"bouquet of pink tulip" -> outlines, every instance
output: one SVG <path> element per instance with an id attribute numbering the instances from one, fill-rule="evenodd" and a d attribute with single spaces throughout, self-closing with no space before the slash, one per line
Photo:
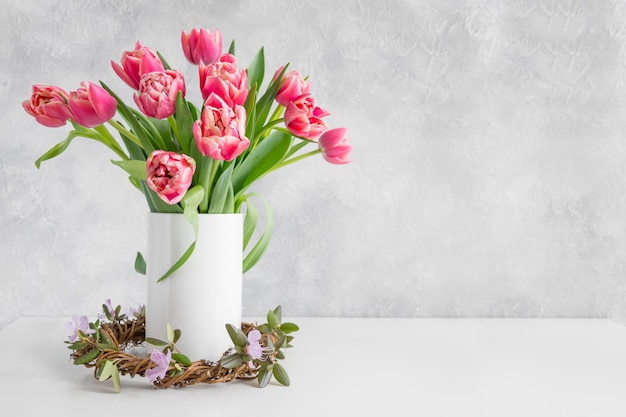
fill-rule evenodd
<path id="1" fill-rule="evenodd" d="M 123 52 L 120 64 L 112 61 L 114 72 L 135 91 L 133 98 L 137 109 L 127 105 L 104 83 L 83 82 L 77 90 L 68 92 L 56 86 L 33 85 L 31 99 L 23 102 L 24 110 L 46 127 L 61 127 L 69 121 L 73 127 L 66 139 L 50 149 L 36 161 L 37 165 L 62 153 L 77 136 L 99 141 L 113 151 L 119 159 L 112 162 L 127 172 L 132 184 L 144 194 L 151 211 L 183 213 L 197 232 L 198 213 L 238 213 L 245 207 L 244 236 L 244 272 L 250 269 L 259 259 L 268 245 L 273 225 L 270 206 L 265 201 L 266 225 L 253 247 L 246 250 L 257 226 L 258 212 L 249 199 L 259 195 L 247 191 L 251 184 L 272 171 L 317 154 L 332 164 L 348 164 L 351 148 L 344 128 L 329 129 L 322 118 L 330 114 L 318 105 L 310 92 L 310 84 L 296 71 L 287 72 L 287 64 L 277 70 L 265 89 L 261 89 L 264 79 L 265 59 L 262 47 L 246 70 L 237 66 L 233 40 L 227 53 L 223 53 L 221 33 L 194 29 L 189 33 L 182 32 L 181 41 L 185 58 L 198 67 L 203 102 L 199 109 L 185 98 L 186 84 L 182 73 L 169 67 L 165 59 L 152 49 L 137 42 L 134 50 Z M 179 260 L 160 279 L 165 279 L 186 261 L 195 248 L 193 243 Z M 143 258 L 139 252 L 135 266 L 139 272 L 146 272 Z M 121 145 L 111 133 L 109 127 L 120 133 Z M 300 151 L 312 143 L 317 147 L 307 152 Z M 125 124 L 113 117 L 117 114 L 124 120 Z"/>

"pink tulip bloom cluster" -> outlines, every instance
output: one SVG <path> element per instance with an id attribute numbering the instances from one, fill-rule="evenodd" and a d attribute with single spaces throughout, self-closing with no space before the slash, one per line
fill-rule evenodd
<path id="1" fill-rule="evenodd" d="M 162 62 L 156 52 L 136 41 L 135 50 L 123 52 L 121 59 L 121 65 L 111 61 L 113 69 L 120 78 L 133 89 L 138 90 L 141 78 L 145 74 L 153 72 L 160 72 L 165 70 Z"/>
<path id="2" fill-rule="evenodd" d="M 147 185 L 164 201 L 169 204 L 175 204 L 181 201 L 192 182 L 196 166 L 195 162 L 191 157 L 179 153 L 160 150 L 155 150 L 148 158 L 146 162 L 147 180 Z"/>
<path id="3" fill-rule="evenodd" d="M 51 148 L 36 161 L 36 166 L 64 151 L 75 137 L 83 137 L 103 143 L 120 158 L 113 162 L 129 174 L 131 182 L 144 193 L 152 212 L 183 212 L 191 224 L 198 213 L 234 213 L 255 210 L 250 201 L 256 194 L 246 190 L 252 183 L 270 172 L 314 155 L 320 155 L 330 164 L 345 164 L 350 162 L 351 145 L 345 127 L 330 129 L 326 121 L 330 113 L 313 97 L 311 85 L 298 71 L 287 71 L 285 66 L 278 69 L 263 91 L 266 58 L 262 47 L 247 68 L 239 67 L 233 42 L 228 52 L 223 51 L 222 36 L 219 30 L 192 29 L 189 33 L 182 31 L 180 39 L 184 57 L 197 67 L 202 103 L 197 107 L 186 99 L 187 87 L 183 73 L 169 66 L 156 51 L 138 41 L 134 45 L 134 49 L 123 52 L 118 62 L 111 61 L 111 67 L 120 80 L 132 89 L 132 109 L 104 83 L 81 82 L 78 88 L 69 92 L 53 85 L 33 85 L 30 99 L 22 102 L 23 109 L 45 127 L 60 127 L 70 121 L 74 128 L 65 140 Z M 250 236 L 262 235 L 255 244 L 243 249 L 249 253 L 243 259 L 244 272 L 256 263 L 268 245 L 271 228 L 256 234 L 257 222 L 246 222 L 245 233 Z M 169 361 L 168 357 L 154 352 L 153 362 L 159 365 L 150 372 L 152 378 L 164 377 Z M 262 354 L 257 334 L 252 331 L 245 351 L 255 360 Z M 78 331 L 87 332 L 83 318 L 72 323 L 75 337 Z M 159 281 L 164 279 L 184 263 L 186 258 L 180 258 Z M 119 141 L 108 131 L 110 127 L 119 132 Z M 312 144 L 316 149 L 305 152 L 305 147 Z M 266 203 L 266 212 L 271 214 L 271 208 Z M 114 119 L 116 113 L 125 123 Z"/>
<path id="4" fill-rule="evenodd" d="M 220 97 L 213 92 L 206 101 L 201 115 L 201 119 L 195 122 L 193 128 L 193 132 L 196 142 L 197 147 L 204 156 L 208 156 L 216 160 L 231 161 L 248 148 L 249 144 L 249 139 L 245 137 L 246 115 L 245 109 L 240 105 L 235 105 L 233 109 Z"/>
<path id="5" fill-rule="evenodd" d="M 56 86 L 33 85 L 31 99 L 23 101 L 22 106 L 27 113 L 34 117 L 36 121 L 47 127 L 59 127 L 65 125 L 67 121 L 71 120 L 84 127 L 91 128 L 101 125 L 111 119 L 116 112 L 117 101 L 102 87 L 90 82 L 82 82 L 78 89 L 69 93 Z"/>
<path id="6" fill-rule="evenodd" d="M 222 54 L 217 62 L 208 65 L 200 64 L 199 69 L 200 86 L 203 98 L 206 100 L 213 93 L 219 96 L 230 106 L 243 105 L 247 97 L 248 91 L 248 79 L 245 69 L 236 68 L 236 58 L 230 54 Z"/>
<path id="7" fill-rule="evenodd" d="M 166 71 L 150 72 L 142 76 L 139 83 L 138 91 L 133 97 L 137 106 L 146 116 L 160 119 L 164 119 L 174 114 L 175 110 L 176 97 L 180 91 L 184 98 L 185 92 L 185 84 L 183 76 L 178 70 L 168 70 Z"/>
<path id="8" fill-rule="evenodd" d="M 112 67 L 118 76 L 132 88 L 137 90 L 133 98 L 137 106 L 145 116 L 160 119 L 165 119 L 174 114 L 176 99 L 179 92 L 185 97 L 186 88 L 183 74 L 176 70 L 166 70 L 161 60 L 156 52 L 137 41 L 133 51 L 125 51 L 122 55 L 120 64 L 111 61 Z"/>
<path id="9" fill-rule="evenodd" d="M 181 32 L 181 45 L 185 58 L 198 67 L 199 85 L 203 100 L 202 107 L 195 112 L 196 120 L 188 120 L 184 138 L 178 138 L 176 114 L 178 97 L 185 98 L 186 88 L 185 79 L 180 71 L 168 68 L 157 52 L 137 41 L 133 50 L 123 51 L 119 62 L 111 61 L 111 66 L 119 78 L 134 90 L 133 101 L 142 114 L 153 119 L 167 119 L 174 139 L 171 146 L 158 138 L 146 149 L 140 138 L 112 119 L 120 107 L 121 115 L 128 120 L 130 112 L 123 103 L 118 103 L 108 88 L 89 82 L 82 82 L 78 89 L 68 92 L 56 86 L 34 85 L 30 99 L 23 102 L 23 108 L 41 124 L 48 127 L 61 127 L 69 120 L 86 128 L 97 128 L 95 134 L 84 131 L 78 133 L 91 138 L 97 137 L 124 159 L 129 159 L 111 136 L 104 133 L 99 126 L 107 122 L 145 151 L 147 184 L 166 204 L 178 204 L 192 185 L 197 162 L 190 155 L 207 157 L 215 161 L 230 163 L 250 149 L 252 139 L 255 144 L 264 137 L 247 138 L 247 130 L 255 133 L 259 126 L 256 120 L 251 121 L 253 129 L 249 129 L 246 109 L 254 108 L 254 103 L 247 103 L 250 88 L 259 88 L 257 78 L 254 86 L 249 85 L 248 70 L 238 67 L 235 55 L 222 52 L 222 36 L 219 30 L 192 29 L 189 33 Z M 272 82 L 276 89 L 273 99 L 279 105 L 267 128 L 271 128 L 279 122 L 283 122 L 287 131 L 301 140 L 317 143 L 318 149 L 301 157 L 321 153 L 326 161 L 335 164 L 348 164 L 351 148 L 345 128 L 329 129 L 324 119 L 331 114 L 318 104 L 311 93 L 311 86 L 298 71 L 285 72 L 282 66 L 275 72 Z M 198 151 L 179 146 L 180 139 L 188 141 L 191 137 Z M 285 165 L 301 158 L 294 158 L 279 165 Z M 158 124 L 146 121 L 144 127 Z"/>
<path id="10" fill-rule="evenodd" d="M 349 155 L 351 151 L 351 146 L 348 141 L 346 128 L 335 129 L 327 132 L 328 127 L 322 119 L 331 114 L 318 105 L 310 93 L 310 84 L 305 81 L 299 72 L 293 71 L 282 77 L 282 83 L 274 99 L 281 105 L 285 107 L 284 121 L 287 128 L 294 135 L 308 140 L 312 140 L 322 135 L 319 140 L 319 148 L 325 160 L 334 164 L 345 164 L 350 162 Z M 282 66 L 275 74 L 274 79 L 278 78 L 283 70 Z"/>

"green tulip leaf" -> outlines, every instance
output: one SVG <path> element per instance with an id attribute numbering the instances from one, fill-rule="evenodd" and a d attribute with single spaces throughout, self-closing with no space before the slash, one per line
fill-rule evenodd
<path id="1" fill-rule="evenodd" d="M 155 145 L 151 142 L 149 137 L 140 123 L 138 122 L 137 117 L 131 110 L 106 84 L 101 82 L 102 87 L 116 99 L 117 103 L 117 109 L 118 111 L 130 125 L 134 133 L 138 138 L 145 153 L 148 155 L 155 150 Z M 139 117 L 145 118 L 145 116 L 141 116 Z"/>
<path id="2" fill-rule="evenodd" d="M 258 220 L 258 211 L 254 205 L 247 199 L 245 200 L 246 206 L 246 212 L 244 222 L 244 234 L 243 247 L 245 251 L 249 242 L 256 228 Z"/>
<path id="3" fill-rule="evenodd" d="M 184 99 L 181 91 L 177 95 L 175 104 L 176 108 L 175 115 L 175 119 L 177 130 L 177 136 L 181 151 L 185 154 L 190 155 L 191 144 L 194 138 L 193 135 L 193 129 L 194 119 L 191 112 Z"/>
<path id="4" fill-rule="evenodd" d="M 247 74 L 250 88 L 255 84 L 259 90 L 264 78 L 265 65 L 264 48 L 262 47 L 257 53 L 254 57 L 250 65 L 247 70 Z"/>
<path id="5" fill-rule="evenodd" d="M 66 139 L 61 142 L 57 143 L 57 144 L 47 151 L 35 161 L 36 168 L 40 168 L 42 162 L 53 158 L 59 155 L 65 151 L 68 147 L 74 138 L 81 136 L 78 132 L 74 131 L 70 131 Z"/>
<path id="6" fill-rule="evenodd" d="M 282 160 L 289 149 L 291 142 L 291 135 L 278 131 L 274 131 L 254 148 L 234 171 L 232 175 L 232 184 L 235 194 L 242 192 L 248 186 L 268 172 L 275 165 Z"/>
<path id="7" fill-rule="evenodd" d="M 145 275 L 146 275 L 146 263 L 145 259 L 141 253 L 142 252 L 137 252 L 137 253 L 134 266 L 135 266 L 135 271 L 140 274 Z"/>
<path id="8" fill-rule="evenodd" d="M 111 160 L 113 164 L 118 166 L 128 173 L 130 176 L 136 178 L 140 180 L 145 180 L 147 177 L 146 165 L 146 161 L 136 160 L 127 160 L 119 161 Z"/>
<path id="9" fill-rule="evenodd" d="M 234 206 L 233 185 L 232 187 L 231 179 L 233 171 L 233 164 L 231 164 L 219 177 L 213 188 L 208 210 L 209 213 L 232 213 Z"/>
<path id="10" fill-rule="evenodd" d="M 274 225 L 273 213 L 270 205 L 264 198 L 256 194 L 251 194 L 246 197 L 246 200 L 253 196 L 257 196 L 261 198 L 265 206 L 265 229 L 263 233 L 259 238 L 259 239 L 252 249 L 245 255 L 243 262 L 243 272 L 247 272 L 249 270 L 258 262 L 269 245 Z"/>

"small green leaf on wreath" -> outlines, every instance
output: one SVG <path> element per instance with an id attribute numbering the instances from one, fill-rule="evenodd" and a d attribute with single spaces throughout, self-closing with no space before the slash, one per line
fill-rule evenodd
<path id="1" fill-rule="evenodd" d="M 74 360 L 74 364 L 79 365 L 83 365 L 88 363 L 92 361 L 98 357 L 101 351 L 94 349 L 82 355 Z"/>
<path id="2" fill-rule="evenodd" d="M 272 372 L 265 367 L 262 367 L 259 372 L 258 376 L 257 377 L 258 383 L 260 388 L 263 388 L 268 385 L 272 377 Z"/>
<path id="3" fill-rule="evenodd" d="M 104 364 L 99 370 L 99 375 L 98 377 L 99 381 L 104 381 L 111 377 L 112 379 L 114 388 L 117 393 L 121 392 L 120 378 L 119 371 L 117 367 L 113 361 L 107 360 Z"/>
<path id="4" fill-rule="evenodd" d="M 174 343 L 174 336 L 175 338 L 174 330 L 169 322 L 168 324 L 167 322 L 167 328 L 166 326 L 167 332 L 167 338 L 170 343 Z"/>
<path id="5" fill-rule="evenodd" d="M 243 362 L 243 355 L 239 353 L 236 353 L 229 356 L 227 356 L 221 359 L 220 364 L 225 368 L 230 369 L 235 368 L 242 364 Z"/>
<path id="6" fill-rule="evenodd" d="M 116 371 L 117 369 L 115 365 L 112 361 L 108 360 L 106 360 L 103 365 L 103 366 L 99 368 L 99 374 L 98 378 L 100 382 L 106 380 L 112 376 L 114 368 Z"/>
<path id="7" fill-rule="evenodd" d="M 173 342 L 174 344 L 180 339 L 181 335 L 182 334 L 180 329 L 175 329 L 174 331 L 174 335 Z"/>
<path id="8" fill-rule="evenodd" d="M 109 310 L 105 304 L 102 304 L 102 309 L 106 317 L 109 321 L 113 321 L 113 318 Z"/>
<path id="9" fill-rule="evenodd" d="M 167 346 L 169 343 L 166 342 L 158 339 L 148 337 L 144 340 L 149 344 L 150 344 L 154 346 Z"/>
<path id="10" fill-rule="evenodd" d="M 85 341 L 81 340 L 79 340 L 69 345 L 68 348 L 72 350 L 81 350 L 87 348 L 89 345 L 89 343 Z"/>
<path id="11" fill-rule="evenodd" d="M 226 324 L 226 328 L 231 339 L 235 345 L 236 346 L 240 347 L 244 347 L 247 345 L 248 341 L 246 335 L 240 330 L 231 324 Z"/>
<path id="12" fill-rule="evenodd" d="M 286 371 L 285 370 L 280 364 L 276 363 L 275 363 L 273 367 L 273 375 L 276 380 L 283 385 L 288 386 L 290 385 L 290 381 Z"/>
<path id="13" fill-rule="evenodd" d="M 100 351 L 105 350 L 119 351 L 118 347 L 116 346 L 111 343 L 95 343 L 95 347 Z"/>
<path id="14" fill-rule="evenodd" d="M 289 334 L 290 333 L 296 332 L 300 329 L 299 328 L 296 324 L 287 322 L 288 323 L 282 323 L 280 326 L 280 330 L 281 330 L 285 333 Z"/>
<path id="15" fill-rule="evenodd" d="M 257 329 L 263 334 L 269 334 L 273 333 L 273 331 L 269 326 L 268 324 L 262 324 L 257 327 Z"/>
<path id="16" fill-rule="evenodd" d="M 274 349 L 276 350 L 280 349 L 283 345 L 286 339 L 286 337 L 284 333 L 280 333 L 279 337 L 275 344 Z"/>
<path id="17" fill-rule="evenodd" d="M 279 304 L 273 311 L 279 325 L 282 321 L 282 308 Z"/>
<path id="18" fill-rule="evenodd" d="M 175 361 L 180 363 L 185 366 L 188 367 L 192 365 L 192 362 L 187 356 L 180 353 L 172 353 L 172 357 Z"/>
<path id="19" fill-rule="evenodd" d="M 119 393 L 121 392 L 120 376 L 118 368 L 115 365 L 112 374 L 113 385 L 116 392 Z"/>
<path id="20" fill-rule="evenodd" d="M 267 316 L 268 324 L 271 329 L 274 329 L 278 327 L 280 323 L 278 318 L 277 317 L 275 312 L 273 311 L 269 311 Z"/>

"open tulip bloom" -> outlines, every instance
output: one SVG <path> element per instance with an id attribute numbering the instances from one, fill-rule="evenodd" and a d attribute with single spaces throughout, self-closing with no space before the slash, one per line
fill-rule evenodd
<path id="1" fill-rule="evenodd" d="M 73 127 L 66 139 L 50 149 L 36 161 L 36 166 L 62 153 L 77 136 L 98 141 L 114 152 L 117 158 L 113 163 L 126 171 L 132 184 L 143 193 L 151 212 L 183 213 L 197 234 L 198 213 L 240 213 L 245 206 L 243 272 L 247 271 L 259 260 L 269 243 L 273 225 L 271 207 L 257 193 L 247 191 L 253 183 L 272 171 L 317 154 L 332 164 L 348 164 L 351 148 L 344 128 L 329 129 L 323 119 L 330 114 L 317 104 L 310 92 L 310 86 L 297 71 L 287 72 L 287 65 L 278 68 L 267 86 L 262 90 L 265 68 L 264 48 L 260 49 L 246 70 L 237 65 L 233 40 L 227 53 L 223 53 L 221 33 L 194 29 L 188 34 L 182 31 L 181 42 L 185 58 L 198 67 L 203 102 L 199 108 L 185 99 L 186 84 L 182 73 L 170 67 L 158 53 L 137 41 L 134 50 L 123 52 L 120 63 L 112 62 L 113 71 L 133 90 L 134 107 L 127 106 L 105 83 L 84 82 L 74 91 L 67 92 L 57 86 L 33 85 L 31 99 L 23 102 L 23 109 L 45 127 L 61 127 L 69 121 Z M 258 211 L 250 201 L 255 196 L 263 201 L 266 213 L 264 230 L 253 246 L 249 243 L 257 226 Z M 192 244 L 182 256 L 159 280 L 165 279 L 181 266 L 192 253 L 196 244 Z M 145 274 L 143 258 L 138 254 L 136 269 Z M 120 141 L 116 140 L 109 128 L 119 132 Z M 316 146 L 314 150 L 303 150 L 310 145 Z M 124 121 L 114 119 L 116 114 Z"/>

